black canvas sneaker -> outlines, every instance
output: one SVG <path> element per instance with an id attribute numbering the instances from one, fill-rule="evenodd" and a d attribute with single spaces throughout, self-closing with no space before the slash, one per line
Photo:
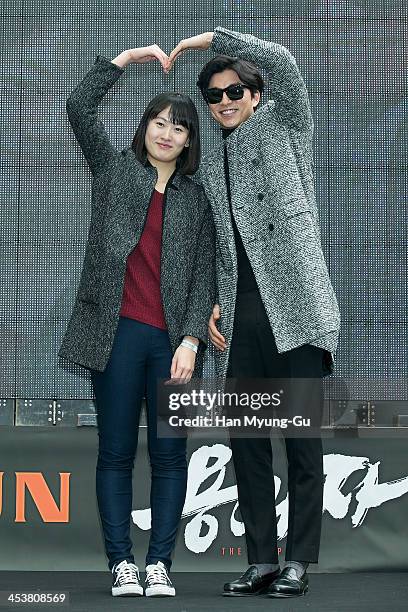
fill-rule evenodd
<path id="1" fill-rule="evenodd" d="M 115 564 L 112 570 L 113 577 L 112 586 L 112 596 L 143 596 L 143 588 L 140 583 L 138 567 L 133 563 L 128 562 L 127 560 L 123 560 L 122 562 Z"/>
<path id="2" fill-rule="evenodd" d="M 167 572 L 166 566 L 160 561 L 155 564 L 146 565 L 146 578 L 145 595 L 148 597 L 155 597 L 175 596 L 175 589 L 171 582 Z"/>

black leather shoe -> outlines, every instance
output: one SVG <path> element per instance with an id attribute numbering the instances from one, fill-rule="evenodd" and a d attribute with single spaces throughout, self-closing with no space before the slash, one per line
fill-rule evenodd
<path id="1" fill-rule="evenodd" d="M 297 578 L 296 571 L 292 568 L 288 567 L 283 569 L 280 575 L 270 586 L 267 592 L 267 596 L 278 598 L 294 597 L 306 594 L 308 590 L 308 577 L 306 571 L 301 578 Z"/>
<path id="2" fill-rule="evenodd" d="M 234 581 L 224 585 L 224 589 L 223 596 L 250 596 L 265 593 L 272 582 L 279 576 L 280 570 L 263 575 L 264 576 L 259 575 L 258 569 L 252 564 L 241 577 Z"/>

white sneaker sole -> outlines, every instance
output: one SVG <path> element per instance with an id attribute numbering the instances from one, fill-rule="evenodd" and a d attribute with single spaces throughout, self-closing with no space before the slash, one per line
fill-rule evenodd
<path id="1" fill-rule="evenodd" d="M 158 586 L 148 587 L 145 589 L 145 593 L 146 597 L 158 597 L 175 596 L 175 589 L 174 587 L 170 587 L 163 585 L 156 585 Z"/>
<path id="2" fill-rule="evenodd" d="M 112 587 L 112 596 L 143 596 L 143 587 L 139 585 L 124 585 L 120 587 Z"/>

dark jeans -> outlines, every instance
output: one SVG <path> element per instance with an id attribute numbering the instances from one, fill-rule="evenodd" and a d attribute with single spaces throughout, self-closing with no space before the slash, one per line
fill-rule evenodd
<path id="1" fill-rule="evenodd" d="M 110 570 L 115 563 L 125 559 L 134 563 L 134 558 L 131 551 L 130 522 L 132 507 L 132 473 L 138 440 L 138 431 L 142 400 L 146 396 L 148 428 L 148 447 L 151 469 L 151 494 L 150 499 L 152 518 L 151 535 L 145 564 L 155 563 L 160 560 L 170 569 L 172 554 L 185 498 L 187 479 L 186 438 L 157 438 L 157 379 L 170 377 L 172 352 L 167 331 L 121 316 L 106 369 L 102 372 L 91 370 L 91 374 L 96 400 L 99 447 L 96 475 L 96 492 Z"/>
<path id="2" fill-rule="evenodd" d="M 255 290 L 237 295 L 234 325 L 229 361 L 228 376 L 235 378 L 304 378 L 322 378 L 324 350 L 310 345 L 304 345 L 284 353 L 278 353 L 274 338 L 259 292 Z M 267 438 L 235 438 L 231 435 L 230 439 L 238 491 L 238 497 L 242 519 L 245 525 L 248 559 L 249 563 L 278 563 L 274 480 L 271 439 Z M 322 516 L 323 486 L 322 444 L 321 438 L 305 438 L 286 437 L 285 441 L 288 464 L 288 481 L 289 503 L 288 531 L 286 547 L 286 560 L 318 562 Z M 323 395 L 316 400 L 323 403 Z"/>

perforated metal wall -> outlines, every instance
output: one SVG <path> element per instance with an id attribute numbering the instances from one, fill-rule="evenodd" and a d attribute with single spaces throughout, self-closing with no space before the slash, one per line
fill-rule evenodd
<path id="1" fill-rule="evenodd" d="M 0 198 L 1 249 L 0 268 L 0 398 L 92 398 L 92 388 L 86 371 L 72 365 L 60 366 L 57 351 L 70 314 L 81 267 L 90 214 L 90 175 L 73 136 L 65 112 L 66 97 L 94 62 L 97 53 L 112 58 L 126 48 L 158 43 L 168 54 L 180 39 L 222 26 L 287 45 L 296 58 L 309 90 L 315 124 L 315 174 L 324 250 L 342 313 L 342 328 L 336 369 L 340 376 L 407 377 L 407 11 L 402 2 L 374 1 L 335 2 L 246 0 L 146 1 L 3 0 L 0 32 L 2 59 L 0 66 Z M 130 65 L 101 105 L 101 115 L 113 142 L 119 149 L 129 145 L 147 101 L 161 90 L 176 89 L 191 94 L 202 118 L 203 149 L 207 150 L 220 135 L 194 85 L 199 70 L 212 53 L 192 52 L 181 57 L 170 76 L 164 76 L 158 64 Z"/>

